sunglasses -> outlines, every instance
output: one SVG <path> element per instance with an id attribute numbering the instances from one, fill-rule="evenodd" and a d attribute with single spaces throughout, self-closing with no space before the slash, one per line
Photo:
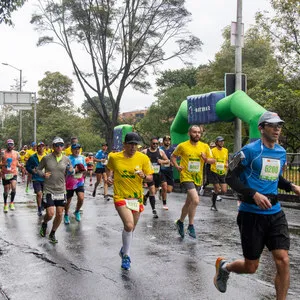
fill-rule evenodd
<path id="1" fill-rule="evenodd" d="M 10 146 L 14 146 L 14 144 L 13 143 L 9 143 L 6 145 Z"/>
<path id="2" fill-rule="evenodd" d="M 281 123 L 265 123 L 266 126 L 274 128 L 282 128 L 283 126 L 283 124 Z"/>
<path id="3" fill-rule="evenodd" d="M 158 145 L 158 143 L 152 143 L 152 145 Z"/>
<path id="4" fill-rule="evenodd" d="M 62 143 L 57 143 L 53 145 L 56 147 L 64 147 L 64 144 Z"/>

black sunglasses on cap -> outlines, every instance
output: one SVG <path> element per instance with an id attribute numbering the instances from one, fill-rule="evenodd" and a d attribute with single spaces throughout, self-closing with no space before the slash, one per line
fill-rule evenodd
<path id="1" fill-rule="evenodd" d="M 265 122 L 264 125 L 269 127 L 276 128 L 282 128 L 283 127 L 283 123 L 271 123 Z"/>

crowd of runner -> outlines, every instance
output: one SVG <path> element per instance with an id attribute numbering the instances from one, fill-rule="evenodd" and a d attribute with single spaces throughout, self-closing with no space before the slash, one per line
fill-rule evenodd
<path id="1" fill-rule="evenodd" d="M 283 122 L 276 113 L 266 112 L 259 120 L 258 128 L 261 132 L 261 139 L 257 142 L 247 145 L 228 163 L 228 151 L 224 146 L 224 138 L 220 135 L 209 145 L 201 141 L 203 127 L 194 124 L 187 131 L 190 139 L 173 147 L 171 137 L 167 135 L 162 138 L 154 137 L 150 139 L 149 147 L 142 149 L 141 138 L 136 132 L 126 133 L 122 151 L 108 153 L 108 145 L 104 142 L 97 154 L 89 153 L 85 156 L 77 138 L 71 138 L 71 145 L 66 145 L 60 136 L 53 139 L 51 148 L 41 142 L 31 144 L 31 148 L 24 146 L 18 153 L 14 148 L 14 141 L 8 138 L 6 148 L 1 150 L 0 164 L 3 188 L 4 213 L 15 209 L 16 186 L 18 173 L 25 184 L 27 174 L 26 191 L 28 191 L 31 181 L 36 197 L 38 215 L 43 218 L 39 234 L 44 238 L 48 231 L 48 223 L 53 219 L 52 226 L 49 230 L 49 239 L 51 243 L 57 243 L 56 232 L 62 221 L 67 225 L 70 223 L 69 212 L 72 199 L 75 193 L 77 200 L 74 214 L 77 222 L 81 221 L 80 211 L 84 202 L 85 182 L 93 187 L 93 172 L 96 176 L 92 196 L 96 197 L 98 188 L 102 183 L 104 200 L 109 201 L 108 187 L 113 186 L 113 198 L 115 207 L 123 223 L 122 246 L 119 252 L 122 269 L 129 270 L 131 266 L 131 256 L 130 252 L 134 229 L 137 225 L 140 215 L 149 201 L 154 219 L 159 218 L 156 208 L 156 194 L 162 202 L 164 210 L 168 211 L 167 196 L 174 189 L 174 169 L 179 173 L 181 186 L 186 192 L 186 200 L 175 224 L 182 239 L 186 233 L 192 238 L 197 238 L 194 220 L 200 197 L 209 183 L 213 184 L 211 209 L 217 212 L 216 202 L 221 195 L 227 193 L 227 182 L 239 195 L 241 203 L 239 209 L 238 222 L 242 243 L 244 259 L 232 262 L 220 257 L 216 260 L 216 272 L 214 283 L 219 292 L 225 292 L 230 272 L 241 273 L 254 273 L 258 266 L 260 256 L 265 245 L 272 251 L 277 270 L 275 284 L 278 299 L 285 299 L 289 282 L 288 250 L 289 246 L 288 226 L 283 212 L 277 199 L 277 187 L 300 195 L 300 187 L 284 179 L 281 174 L 285 163 L 285 150 L 277 144 Z M 186 229 L 184 223 L 187 216 L 188 222 Z"/>

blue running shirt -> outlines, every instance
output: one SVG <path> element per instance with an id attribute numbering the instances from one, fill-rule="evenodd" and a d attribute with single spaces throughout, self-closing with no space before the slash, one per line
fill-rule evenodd
<path id="1" fill-rule="evenodd" d="M 240 150 L 245 157 L 241 163 L 245 168 L 240 175 L 240 180 L 246 185 L 254 189 L 258 192 L 265 195 L 269 194 L 274 195 L 278 195 L 278 179 L 286 162 L 286 152 L 284 148 L 277 144 L 271 149 L 263 145 L 261 140 L 258 140 L 245 146 Z M 255 204 L 251 204 L 242 202 L 239 208 L 240 211 L 252 212 L 262 214 L 273 214 L 279 212 L 281 209 L 280 203 L 275 204 L 272 208 L 265 210 L 261 209 Z"/>

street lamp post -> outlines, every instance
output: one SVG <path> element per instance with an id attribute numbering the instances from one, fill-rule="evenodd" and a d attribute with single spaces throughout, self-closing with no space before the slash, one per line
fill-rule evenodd
<path id="1" fill-rule="evenodd" d="M 19 149 L 23 148 L 22 147 L 22 111 L 20 108 L 19 113 Z M 8 66 L 15 69 L 19 71 L 20 76 L 19 83 L 19 90 L 21 93 L 22 89 L 22 70 L 15 67 L 7 63 L 2 63 L 3 65 Z"/>

